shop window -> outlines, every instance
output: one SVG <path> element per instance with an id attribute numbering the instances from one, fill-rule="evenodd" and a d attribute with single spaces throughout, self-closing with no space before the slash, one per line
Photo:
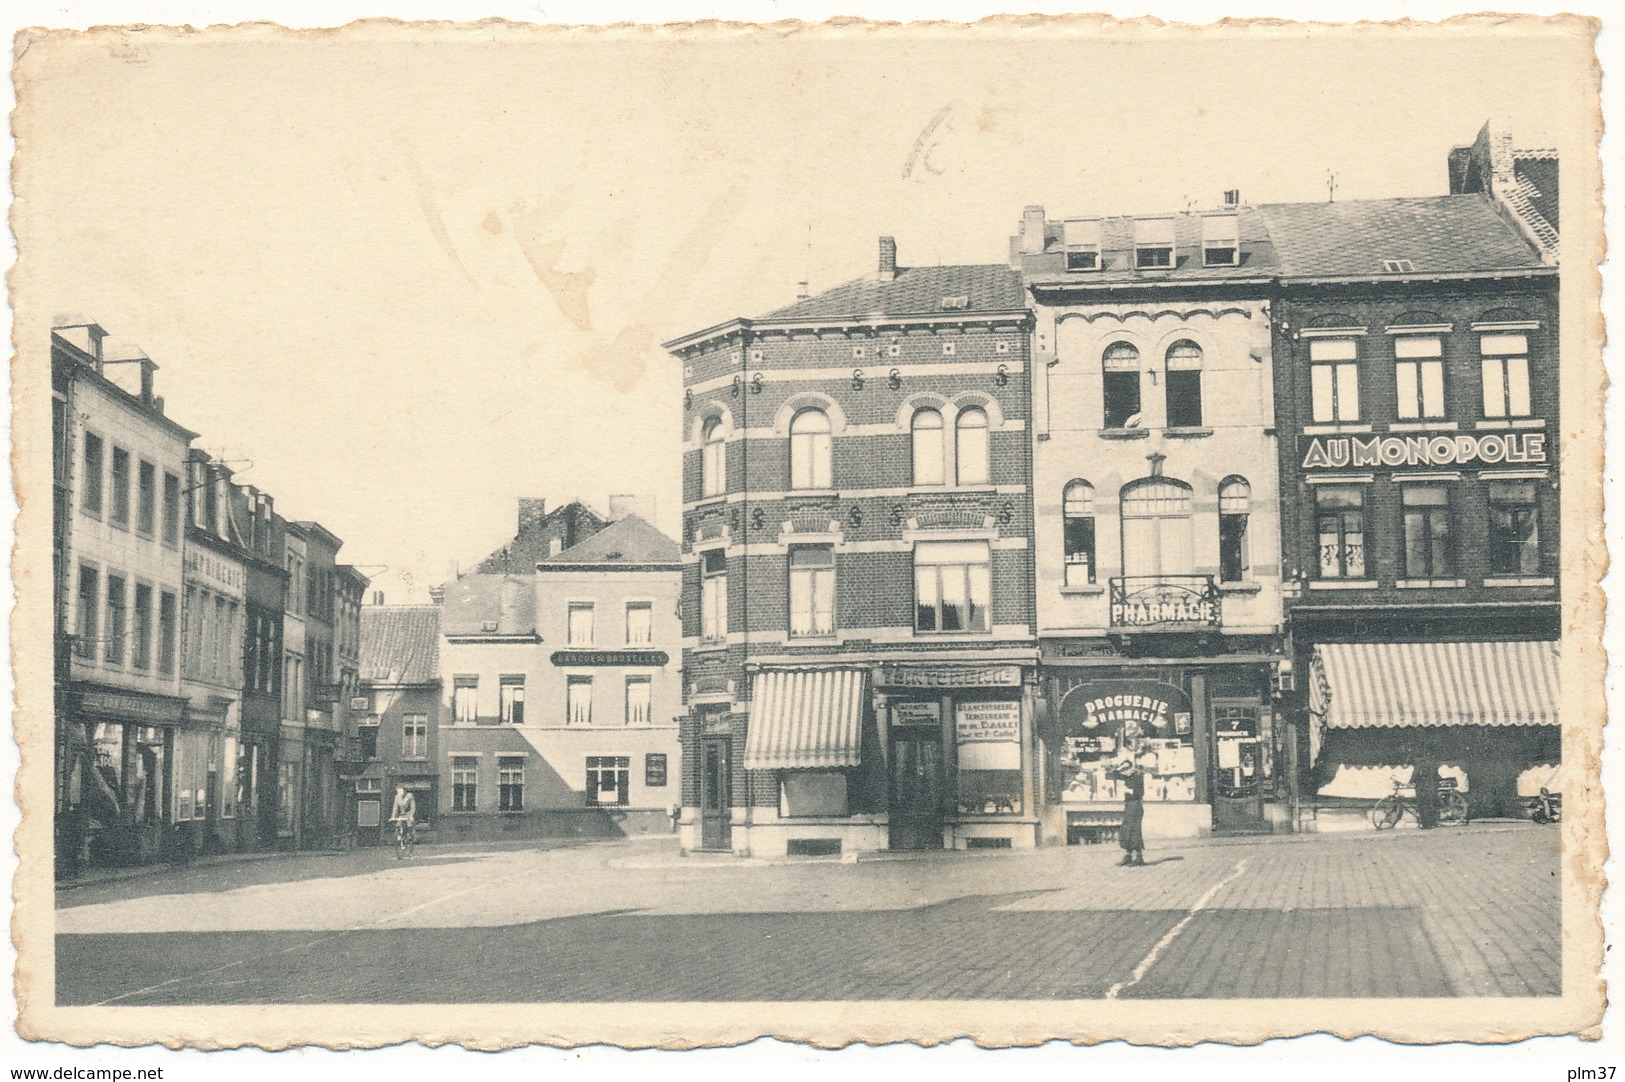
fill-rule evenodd
<path id="1" fill-rule="evenodd" d="M 719 548 L 704 551 L 701 555 L 701 641 L 705 643 L 720 643 L 726 640 L 728 625 L 727 598 L 727 567 L 725 551 Z"/>
<path id="2" fill-rule="evenodd" d="M 1485 334 L 1480 336 L 1481 371 L 1483 386 L 1483 413 L 1486 418 L 1527 417 L 1532 413 L 1527 335 L 1520 334 Z"/>
<path id="3" fill-rule="evenodd" d="M 1309 344 L 1310 376 L 1313 420 L 1317 422 L 1341 422 L 1359 420 L 1358 342 L 1352 338 L 1314 338 Z"/>
<path id="4" fill-rule="evenodd" d="M 1194 564 L 1192 525 L 1192 491 L 1188 485 L 1172 478 L 1146 478 L 1129 484 L 1121 491 L 1121 514 L 1124 573 L 1126 577 L 1154 578 L 1191 573 Z"/>
<path id="5" fill-rule="evenodd" d="M 103 514 L 105 453 L 102 437 L 86 431 L 83 436 L 81 502 L 83 512 L 98 518 Z"/>
<path id="6" fill-rule="evenodd" d="M 646 726 L 652 723 L 652 678 L 648 676 L 628 676 L 625 680 L 625 724 L 629 726 Z"/>
<path id="7" fill-rule="evenodd" d="M 1023 805 L 1020 730 L 1020 703 L 1016 701 L 971 702 L 955 703 L 955 723 L 957 739 L 957 803 L 960 814 L 1020 814 Z"/>
<path id="8" fill-rule="evenodd" d="M 1366 575 L 1366 530 L 1363 506 L 1364 488 L 1356 485 L 1321 485 L 1314 488 L 1319 577 L 1326 579 L 1363 579 Z"/>
<path id="9" fill-rule="evenodd" d="M 131 507 L 131 456 L 127 450 L 114 445 L 111 455 L 110 479 L 111 501 L 109 520 L 113 525 L 126 528 L 130 525 Z"/>
<path id="10" fill-rule="evenodd" d="M 668 756 L 664 753 L 646 753 L 644 766 L 645 774 L 645 786 L 651 788 L 661 788 L 668 785 Z"/>
<path id="11" fill-rule="evenodd" d="M 848 800 L 848 778 L 846 772 L 835 770 L 816 771 L 786 771 L 780 777 L 780 815 L 787 818 L 802 817 L 845 817 L 850 814 Z"/>
<path id="12" fill-rule="evenodd" d="M 454 679 L 453 700 L 453 722 L 473 724 L 478 718 L 478 677 L 473 675 L 455 675 Z"/>
<path id="13" fill-rule="evenodd" d="M 628 646 L 647 645 L 652 642 L 652 604 L 648 602 L 628 602 L 625 608 L 625 640 Z"/>
<path id="14" fill-rule="evenodd" d="M 789 553 L 789 588 L 790 634 L 794 637 L 826 636 L 834 633 L 835 567 L 833 547 L 829 545 L 791 546 Z"/>
<path id="15" fill-rule="evenodd" d="M 411 713 L 403 715 L 402 759 L 426 759 L 428 754 L 428 736 L 427 715 L 423 713 Z"/>
<path id="16" fill-rule="evenodd" d="M 1504 576 L 1528 576 L 1541 574 L 1539 515 L 1535 481 L 1499 481 L 1488 484 L 1490 574 Z"/>
<path id="17" fill-rule="evenodd" d="M 799 410 L 790 423 L 791 489 L 827 489 L 831 487 L 831 424 L 827 414 L 816 408 Z"/>
<path id="18" fill-rule="evenodd" d="M 1156 681 L 1126 681 L 1102 680 L 1074 689 L 1063 702 L 1063 715 L 1068 717 L 1060 760 L 1063 773 L 1060 802 L 1120 804 L 1124 794 L 1120 765 L 1125 761 L 1133 761 L 1145 774 L 1144 799 L 1149 802 L 1185 802 L 1195 800 L 1195 756 L 1192 741 L 1192 711 L 1181 689 Z"/>
<path id="19" fill-rule="evenodd" d="M 585 794 L 587 807 L 625 807 L 629 802 L 630 756 L 592 756 L 586 758 L 586 777 Z"/>
<path id="20" fill-rule="evenodd" d="M 100 591 L 100 575 L 98 570 L 82 564 L 79 570 L 77 623 L 74 650 L 79 657 L 89 660 L 95 659 L 99 636 L 101 596 Z"/>
<path id="21" fill-rule="evenodd" d="M 955 459 L 957 483 L 962 486 L 986 484 L 989 480 L 989 422 L 987 412 L 979 407 L 969 407 L 960 411 L 955 421 L 956 447 Z"/>
<path id="22" fill-rule="evenodd" d="M 990 628 L 990 550 L 986 541 L 917 542 L 914 553 L 916 600 L 916 630 L 922 632 L 987 632 Z"/>
<path id="23" fill-rule="evenodd" d="M 1219 487 L 1219 528 L 1221 581 L 1238 582 L 1247 579 L 1250 569 L 1250 561 L 1248 529 L 1250 510 L 1250 484 L 1239 476 L 1226 479 Z"/>
<path id="24" fill-rule="evenodd" d="M 521 675 L 504 675 L 499 678 L 499 705 L 501 721 L 506 724 L 523 725 L 525 720 L 525 677 Z"/>
<path id="25" fill-rule="evenodd" d="M 125 639 L 127 632 L 127 601 L 126 580 L 123 576 L 108 574 L 106 582 L 106 615 L 103 660 L 110 665 L 123 665 L 125 656 Z"/>
<path id="26" fill-rule="evenodd" d="M 1102 357 L 1104 411 L 1103 426 L 1108 429 L 1139 427 L 1141 408 L 1140 352 L 1132 343 L 1118 342 L 1107 347 Z"/>
<path id="27" fill-rule="evenodd" d="M 157 482 L 155 465 L 151 461 L 142 460 L 138 463 L 137 478 L 137 530 L 144 536 L 150 538 L 154 536 L 156 525 Z"/>
<path id="28" fill-rule="evenodd" d="M 1166 355 L 1166 424 L 1172 428 L 1193 428 L 1203 426 L 1202 378 L 1203 352 L 1194 341 L 1180 339 L 1170 347 Z"/>
<path id="29" fill-rule="evenodd" d="M 524 810 L 525 768 L 525 758 L 504 756 L 498 758 L 498 782 L 499 812 L 520 812 Z"/>
<path id="30" fill-rule="evenodd" d="M 1446 579 L 1454 576 L 1453 524 L 1449 490 L 1446 486 L 1407 484 L 1402 487 L 1404 538 L 1404 577 L 1411 579 Z"/>
<path id="31" fill-rule="evenodd" d="M 1272 737 L 1266 719 L 1261 724 L 1261 710 L 1256 702 L 1229 704 L 1215 702 L 1212 709 L 1215 734 L 1214 786 L 1219 797 L 1240 798 L 1254 796 L 1267 786 L 1272 776 Z"/>
<path id="32" fill-rule="evenodd" d="M 567 644 L 572 647 L 589 647 L 594 644 L 595 636 L 594 622 L 595 612 L 593 603 L 574 602 L 569 604 L 567 615 Z"/>
<path id="33" fill-rule="evenodd" d="M 932 407 L 915 410 L 911 423 L 913 482 L 915 486 L 940 485 L 945 484 L 945 462 L 944 421 L 940 411 Z"/>
<path id="34" fill-rule="evenodd" d="M 726 486 L 725 472 L 726 450 L 725 433 L 720 419 L 712 418 L 706 422 L 702 434 L 702 496 L 707 497 L 723 494 Z"/>
<path id="35" fill-rule="evenodd" d="M 1397 404 L 1397 416 L 1402 419 L 1436 419 L 1445 417 L 1442 339 L 1437 336 L 1402 335 L 1394 339 Z"/>
<path id="36" fill-rule="evenodd" d="M 452 810 L 458 812 L 471 812 L 477 809 L 477 790 L 478 758 L 471 756 L 454 756 L 451 761 L 452 801 Z"/>
<path id="37" fill-rule="evenodd" d="M 567 678 L 566 724 L 574 726 L 590 725 L 592 721 L 593 677 L 573 674 Z"/>
<path id="38" fill-rule="evenodd" d="M 1094 492 L 1092 485 L 1083 480 L 1074 480 L 1065 487 L 1063 497 L 1064 586 L 1080 586 L 1092 584 L 1096 581 L 1096 540 L 1093 502 Z"/>

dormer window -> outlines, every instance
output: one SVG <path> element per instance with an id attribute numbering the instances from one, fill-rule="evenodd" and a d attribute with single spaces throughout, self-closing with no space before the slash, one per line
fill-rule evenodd
<path id="1" fill-rule="evenodd" d="M 1387 259 L 1383 261 L 1384 273 L 1397 274 L 1405 274 L 1414 273 L 1415 268 L 1412 260 L 1406 259 Z"/>
<path id="2" fill-rule="evenodd" d="M 1175 223 L 1173 218 L 1137 219 L 1134 224 L 1135 246 L 1135 264 L 1137 269 L 1168 269 L 1174 266 Z"/>
<path id="3" fill-rule="evenodd" d="M 1210 267 L 1239 265 L 1239 235 L 1238 220 L 1235 215 L 1217 215 L 1203 218 L 1203 264 Z"/>
<path id="4" fill-rule="evenodd" d="M 1099 219 L 1067 220 L 1064 224 L 1065 267 L 1067 271 L 1093 271 L 1101 269 L 1101 234 Z"/>
<path id="5" fill-rule="evenodd" d="M 968 309 L 970 303 L 968 295 L 955 295 L 941 297 L 941 308 L 945 310 Z"/>

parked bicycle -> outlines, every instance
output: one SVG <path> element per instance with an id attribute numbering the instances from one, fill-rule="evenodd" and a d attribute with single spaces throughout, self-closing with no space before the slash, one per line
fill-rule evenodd
<path id="1" fill-rule="evenodd" d="M 411 819 L 402 818 L 394 820 L 396 828 L 397 859 L 406 859 L 411 857 L 415 843 L 415 825 Z"/>
<path id="2" fill-rule="evenodd" d="M 1372 808 L 1370 815 L 1373 826 L 1379 830 L 1395 827 L 1407 812 L 1419 822 L 1414 787 L 1393 778 L 1393 792 L 1379 800 Z M 1468 819 L 1468 806 L 1466 798 L 1457 788 L 1456 778 L 1440 778 L 1439 783 L 1439 820 L 1441 824 L 1465 823 Z"/>

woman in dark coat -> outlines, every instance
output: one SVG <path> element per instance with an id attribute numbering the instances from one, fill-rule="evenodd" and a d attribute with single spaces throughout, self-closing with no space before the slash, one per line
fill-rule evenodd
<path id="1" fill-rule="evenodd" d="M 1144 865 L 1143 819 L 1144 815 L 1144 774 L 1132 760 L 1124 760 L 1117 770 L 1124 783 L 1124 808 L 1119 835 L 1120 846 L 1125 852 L 1121 865 Z"/>

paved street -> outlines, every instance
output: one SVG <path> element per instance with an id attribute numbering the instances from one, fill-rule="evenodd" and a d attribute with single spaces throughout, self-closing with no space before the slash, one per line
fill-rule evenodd
<path id="1" fill-rule="evenodd" d="M 383 849 L 226 863 L 79 886 L 58 894 L 58 1000 L 62 1005 L 338 1002 L 443 1002 L 874 999 L 1501 996 L 1556 995 L 1560 990 L 1558 831 L 1505 823 L 1446 830 L 1161 845 L 1144 868 L 1119 868 L 1115 846 L 948 854 L 858 862 L 765 863 L 722 857 L 679 857 L 670 838 L 544 849 L 515 845 L 486 848 L 426 847 L 405 864 Z"/>

